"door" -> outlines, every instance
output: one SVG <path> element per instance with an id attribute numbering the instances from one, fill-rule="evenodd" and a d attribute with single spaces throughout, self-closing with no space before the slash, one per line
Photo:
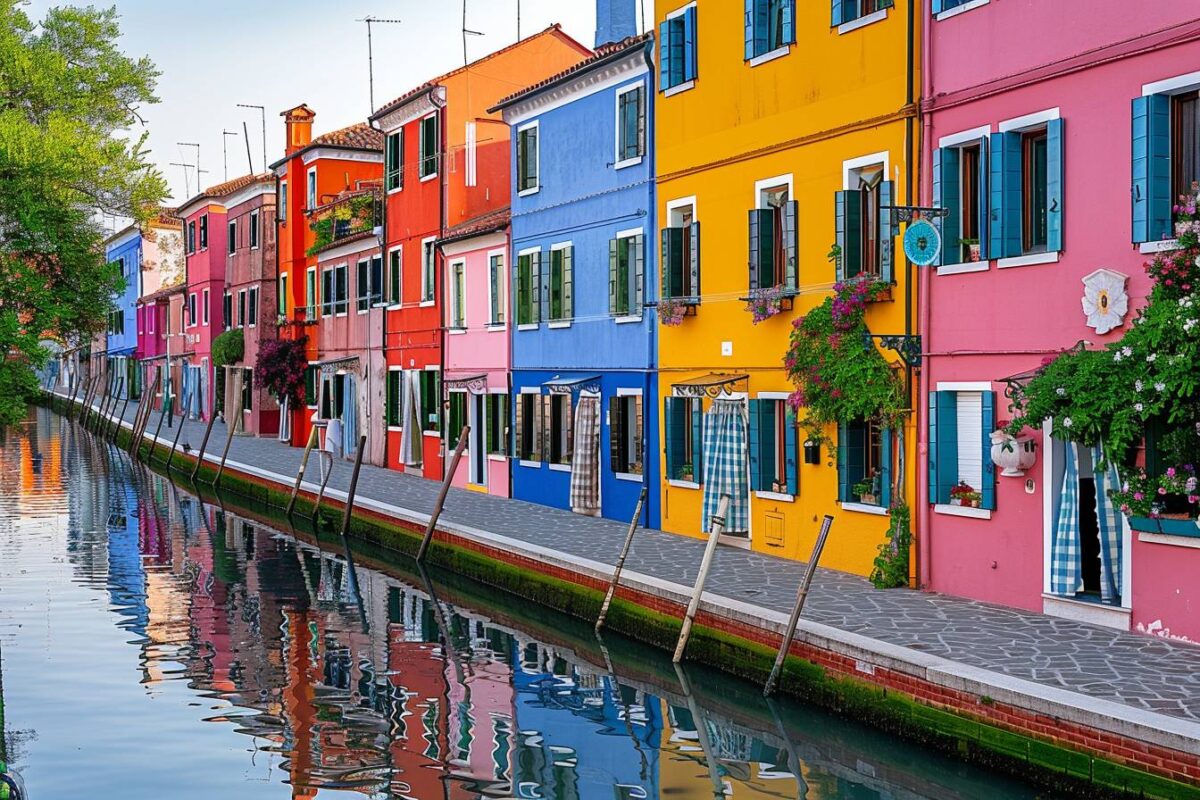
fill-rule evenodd
<path id="1" fill-rule="evenodd" d="M 470 394 L 468 423 L 470 427 L 469 446 L 470 459 L 469 482 L 476 485 L 487 486 L 487 454 L 485 422 L 486 418 L 486 394 Z"/>

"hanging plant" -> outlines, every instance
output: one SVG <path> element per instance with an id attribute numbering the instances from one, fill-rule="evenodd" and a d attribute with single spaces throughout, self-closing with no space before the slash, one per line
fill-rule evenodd
<path id="1" fill-rule="evenodd" d="M 672 298 L 667 298 L 658 302 L 658 313 L 660 321 L 663 325 L 673 327 L 681 324 L 685 317 L 687 312 L 687 305 L 678 299 Z"/>
<path id="2" fill-rule="evenodd" d="M 751 291 L 750 295 L 746 300 L 745 310 L 753 315 L 752 322 L 756 324 L 768 320 L 785 310 L 786 301 L 794 294 L 780 285 L 760 288 Z"/>
<path id="3" fill-rule="evenodd" d="M 291 409 L 299 408 L 304 400 L 306 370 L 308 366 L 306 350 L 307 336 L 293 340 L 273 339 L 262 342 L 259 347 L 257 361 L 254 370 L 255 386 L 267 390 L 280 402 L 287 397 Z"/>

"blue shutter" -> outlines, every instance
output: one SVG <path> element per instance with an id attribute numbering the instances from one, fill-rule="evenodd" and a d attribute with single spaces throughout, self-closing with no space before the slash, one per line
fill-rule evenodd
<path id="1" fill-rule="evenodd" d="M 693 465 L 693 480 L 697 483 L 703 483 L 702 454 L 703 430 L 703 415 L 702 400 L 698 398 L 691 402 L 691 418 Z"/>
<path id="2" fill-rule="evenodd" d="M 989 137 L 985 135 L 979 139 L 980 154 L 979 159 L 977 182 L 978 187 L 976 201 L 978 219 L 977 223 L 981 262 L 990 259 L 988 214 L 989 144 Z"/>
<path id="3" fill-rule="evenodd" d="M 960 226 L 961 209 L 960 186 L 960 151 L 956 148 L 948 147 L 934 150 L 933 181 L 933 206 L 949 210 L 949 215 L 938 219 L 937 223 L 941 228 L 942 242 L 941 264 L 956 264 L 961 261 Z"/>
<path id="4" fill-rule="evenodd" d="M 944 0 L 932 0 L 932 13 L 935 15 L 942 13 L 944 9 Z"/>
<path id="5" fill-rule="evenodd" d="M 893 430 L 884 428 L 880 432 L 880 450 L 881 471 L 879 504 L 885 508 L 890 508 L 892 492 L 892 446 Z"/>
<path id="6" fill-rule="evenodd" d="M 767 51 L 768 7 L 767 0 L 745 0 L 745 59 L 749 60 Z"/>
<path id="7" fill-rule="evenodd" d="M 697 13 L 697 8 L 693 6 L 685 9 L 683 27 L 684 32 L 683 51 L 683 82 L 695 80 L 697 76 L 697 62 L 698 58 L 697 47 L 697 31 L 696 27 Z"/>
<path id="8" fill-rule="evenodd" d="M 957 394 L 952 391 L 938 391 L 936 408 L 937 418 L 937 447 L 936 452 L 930 447 L 930 458 L 936 461 L 936 493 L 931 488 L 931 495 L 937 503 L 950 503 L 950 491 L 958 481 L 957 465 L 958 453 L 957 428 Z"/>
<path id="9" fill-rule="evenodd" d="M 782 40 L 784 44 L 790 44 L 795 43 L 795 15 L 794 0 L 782 0 Z"/>
<path id="10" fill-rule="evenodd" d="M 847 454 L 848 446 L 848 425 L 844 423 L 839 423 L 837 438 L 837 460 L 838 498 L 839 502 L 849 502 L 851 481 L 848 472 Z"/>
<path id="11" fill-rule="evenodd" d="M 670 24 L 667 20 L 659 25 L 660 86 L 660 90 L 664 91 L 671 87 L 670 78 L 671 63 L 670 52 L 670 39 L 669 32 Z"/>
<path id="12" fill-rule="evenodd" d="M 938 462 L 936 455 L 938 451 L 939 438 L 938 421 L 938 402 L 939 392 L 931 391 L 928 396 L 928 412 L 927 419 L 928 429 L 927 486 L 927 502 L 933 504 L 938 502 L 938 482 L 937 478 Z"/>
<path id="13" fill-rule="evenodd" d="M 991 391 L 983 391 L 981 395 L 981 462 L 982 466 L 981 507 L 985 509 L 995 509 L 995 488 L 996 478 L 995 467 L 990 458 L 991 440 L 990 436 L 995 427 L 995 393 Z"/>
<path id="14" fill-rule="evenodd" d="M 885 283 L 893 283 L 893 273 L 895 234 L 893 223 L 894 215 L 890 207 L 893 203 L 895 193 L 893 181 L 884 181 L 880 184 L 879 193 L 879 251 L 880 277 Z"/>
<path id="15" fill-rule="evenodd" d="M 1047 130 L 1047 250 L 1057 252 L 1063 249 L 1064 152 L 1063 119 L 1048 120 Z"/>
<path id="16" fill-rule="evenodd" d="M 990 256 L 997 258 L 1020 255 L 1022 251 L 1022 196 L 1021 139 L 1020 134 L 1009 132 L 990 135 L 990 189 L 991 201 L 990 230 Z"/>
<path id="17" fill-rule="evenodd" d="M 842 253 L 836 264 L 836 279 L 840 281 L 858 275 L 861 270 L 861 203 L 860 190 L 846 190 L 835 193 L 835 229 L 836 244 Z"/>
<path id="18" fill-rule="evenodd" d="M 831 25 L 835 27 L 839 26 L 850 19 L 844 12 L 844 0 L 832 0 L 832 14 Z"/>
<path id="19" fill-rule="evenodd" d="M 1171 236 L 1170 121 L 1170 99 L 1163 94 L 1134 98 L 1132 105 L 1132 242 L 1139 243 L 1160 240 Z"/>
<path id="20" fill-rule="evenodd" d="M 774 285 L 774 212 L 770 209 L 752 209 L 749 213 L 749 256 L 748 260 L 749 274 L 748 284 L 750 289 L 765 288 Z M 762 280 L 764 276 L 768 277 L 767 282 Z"/>
<path id="21" fill-rule="evenodd" d="M 782 220 L 783 226 L 782 236 L 785 262 L 782 271 L 785 287 L 789 289 L 798 289 L 798 257 L 799 247 L 798 224 L 798 201 L 793 200 L 786 203 L 783 210 Z"/>
<path id="22" fill-rule="evenodd" d="M 760 490 L 762 481 L 760 453 L 761 433 L 761 400 L 750 399 L 748 403 L 749 411 L 748 440 L 748 446 L 750 481 L 750 490 Z"/>
<path id="23" fill-rule="evenodd" d="M 661 231 L 662 280 L 660 296 L 664 298 L 674 298 L 682 295 L 683 275 L 682 243 L 685 231 L 681 228 L 674 228 L 668 227 Z"/>
<path id="24" fill-rule="evenodd" d="M 691 296 L 698 303 L 701 297 L 700 266 L 700 222 L 692 222 L 690 228 L 690 261 L 686 266 L 689 271 Z"/>
<path id="25" fill-rule="evenodd" d="M 786 412 L 785 439 L 785 457 L 787 490 L 790 495 L 795 496 L 799 495 L 798 474 L 798 429 L 797 422 L 794 412 L 789 408 Z"/>

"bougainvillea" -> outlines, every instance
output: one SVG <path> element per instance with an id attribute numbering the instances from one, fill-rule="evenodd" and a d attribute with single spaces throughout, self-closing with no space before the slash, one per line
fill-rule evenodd
<path id="1" fill-rule="evenodd" d="M 294 340 L 267 340 L 260 344 L 254 372 L 255 386 L 269 391 L 280 401 L 287 397 L 291 409 L 299 407 L 304 400 L 305 382 L 305 374 L 308 364 L 306 351 L 307 337 L 301 337 Z"/>

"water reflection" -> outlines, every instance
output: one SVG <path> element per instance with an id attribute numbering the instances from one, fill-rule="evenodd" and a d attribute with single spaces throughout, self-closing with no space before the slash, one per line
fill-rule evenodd
<path id="1" fill-rule="evenodd" d="M 765 704 L 754 689 L 695 669 L 675 672 L 659 655 L 613 641 L 609 649 L 587 636 L 588 628 L 462 584 L 382 566 L 373 553 L 354 554 L 340 542 L 318 546 L 310 533 L 276 530 L 229 506 L 196 498 L 49 412 L 41 411 L 0 438 L 0 634 L 5 662 L 10 724 L 32 732 L 13 755 L 35 797 L 83 796 L 144 797 L 315 797 L 341 790 L 375 798 L 517 798 L 562 800 L 655 798 L 1022 797 L 1028 791 L 810 709 Z M 136 672 L 124 654 L 137 651 Z"/>

